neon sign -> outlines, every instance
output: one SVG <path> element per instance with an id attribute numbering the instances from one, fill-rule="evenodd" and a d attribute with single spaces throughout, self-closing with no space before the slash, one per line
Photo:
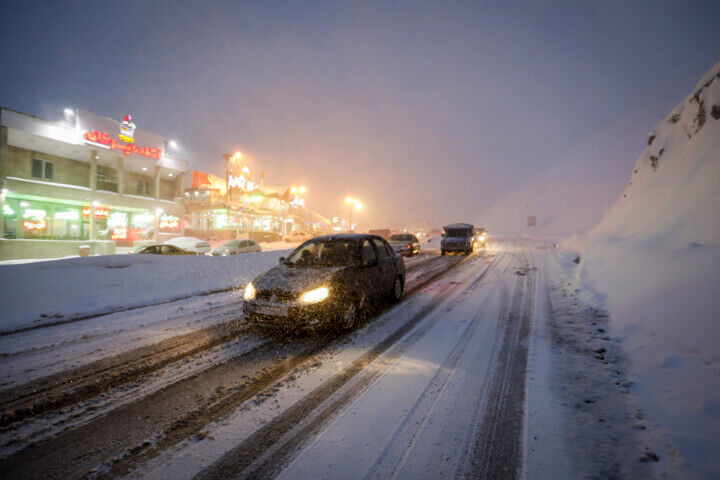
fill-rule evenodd
<path id="1" fill-rule="evenodd" d="M 231 175 L 230 174 L 228 183 L 231 188 L 239 188 L 244 190 L 246 186 L 247 182 L 247 179 L 243 176 L 237 176 Z"/>
<path id="2" fill-rule="evenodd" d="M 180 221 L 179 217 L 172 215 L 161 215 L 159 222 L 159 228 L 166 229 L 180 229 Z"/>
<path id="3" fill-rule="evenodd" d="M 120 131 L 119 138 L 124 141 L 128 143 L 135 143 L 134 134 L 136 127 L 132 121 L 132 117 L 130 115 L 126 115 L 123 122 L 120 125 Z"/>
<path id="4" fill-rule="evenodd" d="M 94 216 L 97 218 L 109 218 L 109 209 L 106 207 L 94 207 Z M 82 215 L 85 217 L 89 217 L 93 211 L 92 207 L 84 206 L 82 209 Z"/>
<path id="5" fill-rule="evenodd" d="M 140 147 L 133 143 L 126 145 L 119 143 L 106 132 L 99 132 L 95 130 L 83 132 L 83 139 L 87 143 L 111 150 L 121 150 L 126 157 L 134 153 L 150 158 L 158 160 L 161 158 L 162 152 L 162 148 L 144 147 Z"/>
<path id="6" fill-rule="evenodd" d="M 114 240 L 123 240 L 127 239 L 128 229 L 125 227 L 114 227 L 111 234 L 111 239 Z"/>
<path id="7" fill-rule="evenodd" d="M 32 220 L 27 220 L 22 223 L 23 227 L 27 230 L 42 230 L 47 227 L 47 223 L 45 219 L 30 219 Z"/>

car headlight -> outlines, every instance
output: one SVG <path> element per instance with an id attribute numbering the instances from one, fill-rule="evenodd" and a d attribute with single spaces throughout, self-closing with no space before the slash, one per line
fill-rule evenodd
<path id="1" fill-rule="evenodd" d="M 304 303 L 316 303 L 324 300 L 328 297 L 329 293 L 329 289 L 326 287 L 321 287 L 308 291 L 302 294 L 299 300 Z"/>
<path id="2" fill-rule="evenodd" d="M 247 302 L 248 301 L 255 299 L 256 295 L 256 290 L 252 283 L 253 282 L 251 282 L 246 285 L 244 293 L 244 298 Z"/>

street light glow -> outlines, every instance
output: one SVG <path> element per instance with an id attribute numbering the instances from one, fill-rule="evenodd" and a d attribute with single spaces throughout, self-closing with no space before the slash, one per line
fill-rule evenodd
<path id="1" fill-rule="evenodd" d="M 168 142 L 168 144 L 169 148 L 176 149 L 178 148 L 178 145 L 176 141 L 172 139 L 171 138 Z"/>

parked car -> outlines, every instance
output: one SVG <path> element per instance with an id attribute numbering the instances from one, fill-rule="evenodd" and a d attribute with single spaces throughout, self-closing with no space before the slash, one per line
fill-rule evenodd
<path id="1" fill-rule="evenodd" d="M 282 241 L 282 235 L 276 232 L 264 231 L 250 231 L 245 233 L 250 239 L 254 240 L 259 243 L 262 242 L 268 243 Z"/>
<path id="2" fill-rule="evenodd" d="M 212 250 L 211 254 L 214 256 L 223 256 L 262 251 L 261 247 L 253 240 L 249 239 L 233 239 L 235 240 L 230 240 Z"/>
<path id="3" fill-rule="evenodd" d="M 153 244 L 138 247 L 135 251 L 135 253 L 140 254 L 148 254 L 171 255 L 196 255 L 196 252 L 188 251 L 173 245 L 163 244 Z"/>
<path id="4" fill-rule="evenodd" d="M 308 240 L 314 236 L 312 233 L 305 231 L 293 231 L 284 237 L 284 242 L 290 242 L 294 243 L 301 242 Z"/>
<path id="5" fill-rule="evenodd" d="M 322 236 L 309 240 L 297 247 L 287 258 L 281 257 L 280 264 L 253 280 L 245 288 L 243 309 L 252 325 L 284 331 L 327 329 L 349 329 L 356 323 L 359 313 L 388 296 L 395 302 L 401 298 L 405 280 L 405 270 L 403 258 L 391 248 L 387 241 L 375 235 L 359 234 L 336 234 Z"/>
<path id="6" fill-rule="evenodd" d="M 173 245 L 185 250 L 192 252 L 199 255 L 203 255 L 211 251 L 210 243 L 206 241 L 193 237 L 175 237 L 164 242 L 164 244 Z"/>
<path id="7" fill-rule="evenodd" d="M 404 256 L 412 256 L 420 251 L 420 245 L 419 241 L 415 235 L 407 233 L 401 234 L 394 234 L 390 236 L 389 243 L 394 250 Z"/>
<path id="8" fill-rule="evenodd" d="M 467 255 L 473 252 L 475 247 L 474 230 L 474 226 L 470 224 L 459 223 L 443 227 L 444 231 L 441 242 L 441 254 L 444 255 L 449 252 L 461 252 Z"/>

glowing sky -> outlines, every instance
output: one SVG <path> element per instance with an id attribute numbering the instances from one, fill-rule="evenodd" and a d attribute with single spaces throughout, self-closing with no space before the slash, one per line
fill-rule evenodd
<path id="1" fill-rule="evenodd" d="M 646 130 L 688 93 L 698 78 L 720 58 L 720 1 L 672 1 L 636 2 L 603 0 L 595 2 L 258 2 L 196 2 L 180 7 L 178 2 L 3 2 L 0 18 L 0 105 L 51 119 L 58 119 L 64 106 L 76 107 L 115 118 L 131 112 L 138 127 L 176 139 L 193 168 L 224 176 L 221 154 L 239 149 L 247 155 L 254 171 L 264 171 L 268 184 L 307 184 L 309 205 L 328 215 L 342 214 L 347 194 L 363 199 L 366 209 L 359 217 L 362 226 L 409 226 L 423 219 L 432 224 L 469 219 L 529 177 L 553 166 L 562 156 L 632 109 L 636 120 L 619 134 L 638 141 L 626 154 L 608 158 L 608 171 L 628 170 L 642 149 Z"/>

